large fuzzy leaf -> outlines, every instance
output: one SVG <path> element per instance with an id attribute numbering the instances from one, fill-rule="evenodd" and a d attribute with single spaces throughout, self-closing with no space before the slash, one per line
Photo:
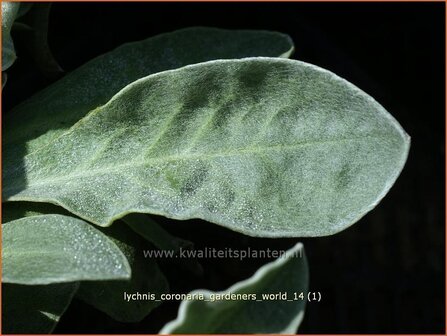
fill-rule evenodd
<path id="1" fill-rule="evenodd" d="M 167 280 L 161 272 L 155 260 L 143 257 L 143 251 L 149 247 L 142 238 L 135 233 L 126 225 L 122 222 L 118 222 L 110 227 L 102 230 L 109 238 L 113 240 L 125 255 L 129 262 L 133 271 L 131 279 L 120 281 L 97 281 L 82 282 L 77 297 L 106 313 L 116 320 L 124 322 L 137 322 L 141 320 L 161 303 L 154 300 L 126 300 L 124 297 L 125 293 L 132 295 L 136 293 L 145 294 L 152 293 L 158 296 L 169 291 Z"/>
<path id="2" fill-rule="evenodd" d="M 43 334 L 50 333 L 54 328 L 59 320 L 60 316 L 64 313 L 78 287 L 78 283 L 64 283 L 62 284 L 40 285 L 33 285 L 35 286 L 12 284 L 2 284 L 2 334 Z"/>
<path id="3" fill-rule="evenodd" d="M 83 218 L 102 226 L 107 226 L 130 211 L 158 214 L 177 219 L 201 218 L 252 236 L 316 236 L 332 234 L 350 226 L 379 202 L 395 181 L 404 165 L 409 148 L 409 138 L 397 122 L 376 101 L 354 86 L 330 72 L 303 62 L 269 58 L 213 61 L 153 75 L 130 84 L 104 106 L 96 109 L 53 143 L 25 157 L 23 165 L 19 167 L 4 163 L 4 200 L 26 200 L 56 203 Z"/>
<path id="4" fill-rule="evenodd" d="M 31 152 L 45 145 L 60 135 L 91 110 L 106 103 L 115 94 L 129 83 L 151 74 L 209 60 L 257 56 L 288 57 L 293 49 L 293 43 L 287 35 L 274 32 L 242 30 L 234 31 L 200 27 L 184 29 L 156 36 L 143 41 L 129 43 L 92 60 L 19 105 L 4 118 L 4 126 L 3 144 L 5 145 L 4 154 L 9 160 L 15 160 L 19 162 L 25 151 L 24 144 L 26 143 L 26 151 Z"/>
<path id="5" fill-rule="evenodd" d="M 10 34 L 11 29 L 19 10 L 20 4 L 19 2 L 2 2 L 1 6 L 3 11 L 1 12 L 2 18 L 2 71 L 7 69 L 15 62 L 16 58 L 13 41 Z"/>
<path id="6" fill-rule="evenodd" d="M 127 260 L 118 247 L 103 234 L 92 226 L 81 220 L 61 215 L 40 215 L 16 220 L 2 225 L 2 282 L 32 285 L 79 281 L 77 280 L 98 280 L 129 279 L 131 271 Z"/>
<path id="7" fill-rule="evenodd" d="M 167 324 L 159 333 L 166 334 L 230 334 L 277 333 L 294 334 L 303 319 L 308 287 L 308 272 L 307 265 L 302 244 L 299 243 L 280 258 L 262 267 L 250 278 L 234 285 L 225 291 L 217 293 L 204 290 L 195 291 L 190 294 L 203 294 L 204 300 L 186 300 L 181 303 L 177 319 Z M 283 294 L 280 298 L 272 299 L 265 299 L 263 295 L 274 295 L 279 293 Z M 218 297 L 219 293 L 233 295 L 233 297 Z M 246 294 L 245 298 L 236 296 Z M 300 299 L 300 293 L 304 294 Z"/>

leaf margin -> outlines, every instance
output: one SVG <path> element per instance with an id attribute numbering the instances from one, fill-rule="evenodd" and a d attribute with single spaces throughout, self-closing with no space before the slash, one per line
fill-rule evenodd
<path id="1" fill-rule="evenodd" d="M 271 271 L 282 266 L 288 262 L 290 258 L 294 258 L 293 254 L 302 253 L 302 259 L 303 257 L 307 273 L 306 275 L 308 281 L 308 271 L 307 260 L 304 251 L 304 245 L 299 241 L 282 256 L 273 261 L 262 266 L 250 277 L 234 284 L 228 288 L 222 291 L 213 291 L 202 289 L 193 290 L 190 294 L 204 294 L 205 298 L 209 298 L 210 294 L 216 294 L 235 293 L 239 289 L 254 285 Z M 183 300 L 180 304 L 177 317 L 163 326 L 163 327 L 158 333 L 162 335 L 175 334 L 175 329 L 177 328 L 186 322 L 190 301 Z M 274 332 L 280 334 L 294 334 L 300 325 L 304 317 L 306 305 L 306 300 L 304 300 L 303 310 L 298 314 L 282 332 Z M 308 288 L 308 282 L 305 287 Z"/>

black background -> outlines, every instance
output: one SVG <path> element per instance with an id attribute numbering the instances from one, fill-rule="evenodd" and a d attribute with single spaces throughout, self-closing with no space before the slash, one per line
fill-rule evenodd
<path id="1" fill-rule="evenodd" d="M 443 3 L 101 3 L 59 3 L 53 5 L 50 20 L 49 44 L 56 58 L 65 70 L 70 71 L 92 58 L 125 42 L 143 39 L 164 32 L 190 26 L 276 30 L 291 35 L 297 49 L 293 58 L 312 63 L 330 70 L 350 81 L 374 97 L 397 119 L 412 138 L 412 146 L 406 167 L 395 185 L 379 206 L 352 227 L 334 236 L 303 239 L 310 266 L 310 290 L 322 292 L 322 302 L 309 304 L 299 333 L 444 333 L 444 203 L 444 174 L 445 12 Z M 156 333 L 163 324 L 176 316 L 177 305 L 173 302 L 159 307 L 141 323 L 128 325 L 116 322 L 85 304 L 75 300 L 57 328 L 55 333 Z M 235 282 L 251 275 L 265 260 L 204 260 L 203 264 L 205 271 L 202 277 L 178 271 L 171 265 L 164 266 L 170 280 L 181 279 L 181 284 L 171 283 L 172 291 L 187 292 L 196 287 L 223 289 Z M 242 236 L 217 226 L 196 220 L 178 223 L 160 219 L 172 233 L 191 239 L 199 247 L 264 247 L 283 248 L 293 246 L 295 239 L 256 239 Z M 50 82 L 40 75 L 20 45 L 20 37 L 16 35 L 19 59 L 9 72 L 8 84 L 3 93 L 5 111 Z"/>

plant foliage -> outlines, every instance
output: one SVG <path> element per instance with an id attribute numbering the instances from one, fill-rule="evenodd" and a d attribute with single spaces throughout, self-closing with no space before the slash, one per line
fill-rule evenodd
<path id="1" fill-rule="evenodd" d="M 193 249 L 193 243 L 174 236 L 147 215 L 159 215 L 178 220 L 199 218 L 254 237 L 294 237 L 330 235 L 346 229 L 378 204 L 392 186 L 404 166 L 410 145 L 409 137 L 394 118 L 372 98 L 352 84 L 328 71 L 307 63 L 287 59 L 294 49 L 288 35 L 264 31 L 231 31 L 197 26 L 126 44 L 87 63 L 17 106 L 4 119 L 3 150 L 3 249 L 4 333 L 51 332 L 74 295 L 119 321 L 137 323 L 161 303 L 157 301 L 134 302 L 123 300 L 123 293 L 150 292 L 159 295 L 169 291 L 168 281 L 155 259 L 145 258 L 141 251 L 148 249 L 177 252 L 184 248 Z M 294 333 L 304 316 L 305 300 L 216 301 L 183 301 L 177 318 L 162 329 L 161 333 Z M 283 257 L 263 266 L 249 279 L 238 283 L 220 294 L 264 294 L 282 291 L 290 295 L 308 291 L 308 273 L 306 259 L 293 257 L 304 249 L 299 243 Z M 11 3 L 2 3 L 3 65 L 9 66 L 14 58 L 10 29 L 19 8 Z M 184 263 L 195 269 L 202 269 L 196 261 Z M 207 299 L 219 293 L 200 291 Z"/>

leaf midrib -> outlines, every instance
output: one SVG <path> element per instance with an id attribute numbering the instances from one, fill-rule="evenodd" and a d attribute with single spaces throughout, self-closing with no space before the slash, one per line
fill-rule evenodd
<path id="1" fill-rule="evenodd" d="M 101 167 L 100 169 L 92 169 L 79 173 L 75 170 L 73 173 L 62 176 L 54 177 L 50 179 L 42 179 L 35 183 L 28 184 L 26 188 L 67 181 L 78 178 L 105 174 L 106 173 L 119 173 L 123 168 L 130 167 L 149 166 L 153 164 L 174 161 L 201 159 L 213 159 L 221 157 L 250 155 L 253 154 L 262 154 L 269 151 L 288 150 L 292 150 L 308 146 L 355 141 L 370 139 L 377 139 L 389 136 L 389 134 L 384 133 L 382 134 L 371 134 L 359 137 L 354 137 L 331 139 L 318 140 L 302 142 L 290 145 L 276 145 L 261 147 L 256 147 L 207 154 L 201 153 L 191 153 L 185 152 L 179 155 L 173 155 L 162 157 L 149 158 L 145 161 L 133 161 L 125 163 Z M 14 191 L 18 187 L 5 187 L 2 191 Z M 22 187 L 18 192 L 24 189 Z M 36 155 L 36 152 L 31 153 Z"/>

